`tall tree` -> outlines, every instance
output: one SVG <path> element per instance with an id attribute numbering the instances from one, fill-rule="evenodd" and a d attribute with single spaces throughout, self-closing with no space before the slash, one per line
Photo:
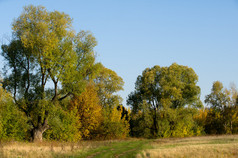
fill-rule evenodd
<path id="1" fill-rule="evenodd" d="M 23 13 L 13 22 L 13 32 L 14 38 L 9 45 L 2 45 L 2 55 L 4 56 L 6 63 L 6 70 L 9 70 L 5 74 L 4 87 L 10 90 L 14 94 L 14 98 L 20 109 L 30 118 L 30 122 L 32 126 L 32 136 L 34 141 L 42 141 L 42 134 L 49 128 L 48 124 L 48 120 L 52 106 L 59 105 L 55 103 L 75 94 L 80 94 L 83 90 L 88 80 L 94 76 L 94 70 L 98 68 L 97 64 L 95 62 L 94 48 L 97 43 L 93 35 L 89 32 L 82 31 L 76 35 L 72 28 L 72 20 L 67 14 L 56 11 L 50 12 L 40 5 L 36 7 L 31 5 L 32 6 L 25 7 Z M 49 88 L 46 88 L 47 83 L 52 82 L 54 86 Z"/>
<path id="2" fill-rule="evenodd" d="M 238 124 L 238 107 L 236 102 L 238 93 L 237 88 L 233 84 L 230 89 L 228 89 L 224 88 L 222 83 L 218 81 L 215 81 L 212 86 L 211 93 L 206 96 L 205 103 L 210 107 L 209 109 L 205 127 L 206 132 L 210 134 L 219 134 L 234 133 L 238 132 L 236 127 L 233 126 Z"/>
<path id="3" fill-rule="evenodd" d="M 118 77 L 117 73 L 110 69 L 106 68 L 102 65 L 100 66 L 100 70 L 97 75 L 97 76 L 94 80 L 95 85 L 97 89 L 97 93 L 99 98 L 99 102 L 102 108 L 102 111 L 103 121 L 100 125 L 97 131 L 95 131 L 95 136 L 100 137 L 105 139 L 112 138 L 121 138 L 127 136 L 127 135 L 129 131 L 129 126 L 128 119 L 129 121 L 128 111 L 122 106 L 121 101 L 122 103 L 122 98 L 116 93 L 123 89 L 123 85 L 124 85 L 123 79 L 119 76 Z"/>
<path id="4" fill-rule="evenodd" d="M 230 99 L 228 90 L 227 90 L 223 88 L 223 84 L 221 82 L 217 81 L 216 80 L 213 84 L 213 86 L 210 94 L 206 96 L 205 100 L 205 104 L 206 103 L 212 107 L 213 108 L 217 110 L 221 110 L 222 109 L 226 106 L 230 106 L 228 105 L 231 104 L 231 100 Z"/>
<path id="5" fill-rule="evenodd" d="M 185 107 L 185 106 L 198 107 L 202 105 L 200 99 L 200 88 L 196 85 L 198 81 L 198 77 L 192 68 L 174 63 L 171 66 L 167 67 L 154 66 L 153 68 L 148 68 L 143 71 L 142 75 L 138 76 L 137 80 L 135 84 L 135 91 L 131 93 L 128 97 L 127 104 L 132 107 L 132 113 L 137 113 L 141 111 L 149 111 L 143 108 L 149 109 L 149 110 L 153 118 L 153 126 L 150 128 L 154 136 L 157 136 L 159 130 L 158 119 L 159 111 L 169 109 L 169 108 L 174 109 Z"/>
<path id="6" fill-rule="evenodd" d="M 117 73 L 110 69 L 106 68 L 102 65 L 100 66 L 100 70 L 95 80 L 95 83 L 98 90 L 98 94 L 102 107 L 107 108 L 105 107 L 110 107 L 111 109 L 120 105 L 122 101 L 122 98 L 118 95 L 116 93 L 123 89 L 124 82 L 122 78 L 121 77 L 117 75 Z"/>

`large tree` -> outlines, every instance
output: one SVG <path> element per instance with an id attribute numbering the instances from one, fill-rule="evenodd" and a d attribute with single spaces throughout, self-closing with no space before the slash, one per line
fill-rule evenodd
<path id="1" fill-rule="evenodd" d="M 142 75 L 139 75 L 135 84 L 135 91 L 130 94 L 126 103 L 132 107 L 132 114 L 148 111 L 153 123 L 152 123 L 151 127 L 149 127 L 153 134 L 151 135 L 157 136 L 159 131 L 159 116 L 161 111 L 169 111 L 169 109 L 176 109 L 185 107 L 197 107 L 202 105 L 200 99 L 200 89 L 197 85 L 198 77 L 192 68 L 174 63 L 170 67 L 165 67 L 155 66 L 151 68 L 147 68 L 143 71 Z M 147 120 L 149 119 L 147 116 Z M 172 124 L 172 122 L 169 123 Z"/>
<path id="2" fill-rule="evenodd" d="M 12 92 L 15 102 L 22 111 L 24 111 L 32 127 L 32 137 L 34 141 L 42 141 L 42 134 L 49 128 L 48 121 L 52 106 L 59 105 L 56 103 L 70 96 L 80 94 L 84 88 L 89 79 L 92 79 L 95 71 L 98 67 L 95 61 L 94 48 L 97 43 L 91 32 L 80 31 L 77 35 L 72 28 L 72 20 L 67 14 L 56 11 L 50 12 L 40 5 L 36 7 L 31 5 L 32 6 L 25 7 L 22 13 L 13 23 L 13 40 L 7 45 L 2 45 L 2 54 L 6 62 L 5 69 L 4 87 Z M 47 84 L 52 86 L 46 86 Z"/>

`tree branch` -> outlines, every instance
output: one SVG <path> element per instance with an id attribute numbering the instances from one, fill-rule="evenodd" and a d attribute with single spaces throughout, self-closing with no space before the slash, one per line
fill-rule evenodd
<path id="1" fill-rule="evenodd" d="M 70 92 L 68 93 L 64 96 L 58 99 L 58 101 L 61 101 L 66 98 L 70 95 L 72 94 Z"/>

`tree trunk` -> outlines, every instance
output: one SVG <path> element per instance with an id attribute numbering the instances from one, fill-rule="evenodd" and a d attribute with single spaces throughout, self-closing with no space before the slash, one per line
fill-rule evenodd
<path id="1" fill-rule="evenodd" d="M 32 136 L 33 142 L 42 142 L 43 140 L 43 134 L 49 127 L 47 119 L 45 119 L 43 124 L 44 125 L 40 124 L 38 126 L 34 128 L 32 132 Z"/>
<path id="2" fill-rule="evenodd" d="M 158 122 L 157 117 L 157 110 L 155 107 L 154 112 L 155 112 L 154 119 L 154 124 L 153 122 L 154 126 L 154 132 L 153 133 L 155 134 L 153 134 L 156 138 L 158 135 L 158 124 L 157 120 Z"/>
<path id="3" fill-rule="evenodd" d="M 41 129 L 35 128 L 37 129 L 33 129 L 33 142 L 42 142 L 43 138 L 43 131 Z"/>

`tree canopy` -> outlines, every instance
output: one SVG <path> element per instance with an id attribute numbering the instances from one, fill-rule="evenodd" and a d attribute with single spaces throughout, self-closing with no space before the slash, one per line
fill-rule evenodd
<path id="1" fill-rule="evenodd" d="M 48 118 L 52 107 L 52 103 L 63 100 L 69 96 L 79 94 L 83 91 L 86 84 L 95 74 L 98 67 L 95 58 L 94 48 L 97 43 L 95 38 L 90 32 L 82 31 L 77 34 L 75 32 L 72 28 L 72 20 L 67 14 L 56 11 L 50 12 L 40 5 L 36 7 L 31 5 L 32 6 L 25 7 L 23 13 L 13 22 L 13 33 L 14 37 L 10 44 L 2 46 L 2 54 L 7 64 L 5 66 L 6 69 L 4 81 L 4 87 L 9 90 L 14 94 L 14 98 L 20 109 L 26 113 L 27 117 L 31 117 L 30 121 L 32 126 L 32 134 L 34 139 L 41 140 L 42 138 L 42 134 L 48 127 Z M 46 89 L 46 85 L 51 82 L 54 86 Z"/>
<path id="2" fill-rule="evenodd" d="M 139 75 L 135 84 L 135 91 L 131 93 L 128 97 L 127 104 L 132 107 L 132 112 L 135 114 L 141 111 L 151 113 L 149 114 L 143 114 L 144 117 L 149 116 L 143 119 L 148 119 L 152 120 L 153 124 L 151 128 L 153 135 L 157 135 L 159 131 L 159 125 L 158 119 L 160 114 L 159 113 L 163 111 L 169 112 L 169 109 L 177 109 L 185 107 L 201 107 L 202 105 L 200 98 L 200 89 L 197 85 L 198 77 L 192 68 L 174 63 L 170 67 L 165 67 L 155 66 L 151 68 L 146 68 L 142 73 L 142 75 Z M 147 118 L 151 116 L 153 118 Z"/>
<path id="3" fill-rule="evenodd" d="M 153 68 L 148 68 L 143 71 L 142 75 L 138 76 L 135 86 L 135 91 L 130 94 L 127 101 L 128 104 L 131 105 L 134 110 L 140 109 L 140 104 L 145 100 L 149 105 L 150 103 L 151 108 L 158 109 L 170 107 L 168 108 L 177 108 L 186 106 L 201 106 L 200 101 L 200 88 L 196 85 L 198 81 L 198 77 L 192 68 L 174 63 L 171 66 L 167 67 L 154 66 Z"/>

